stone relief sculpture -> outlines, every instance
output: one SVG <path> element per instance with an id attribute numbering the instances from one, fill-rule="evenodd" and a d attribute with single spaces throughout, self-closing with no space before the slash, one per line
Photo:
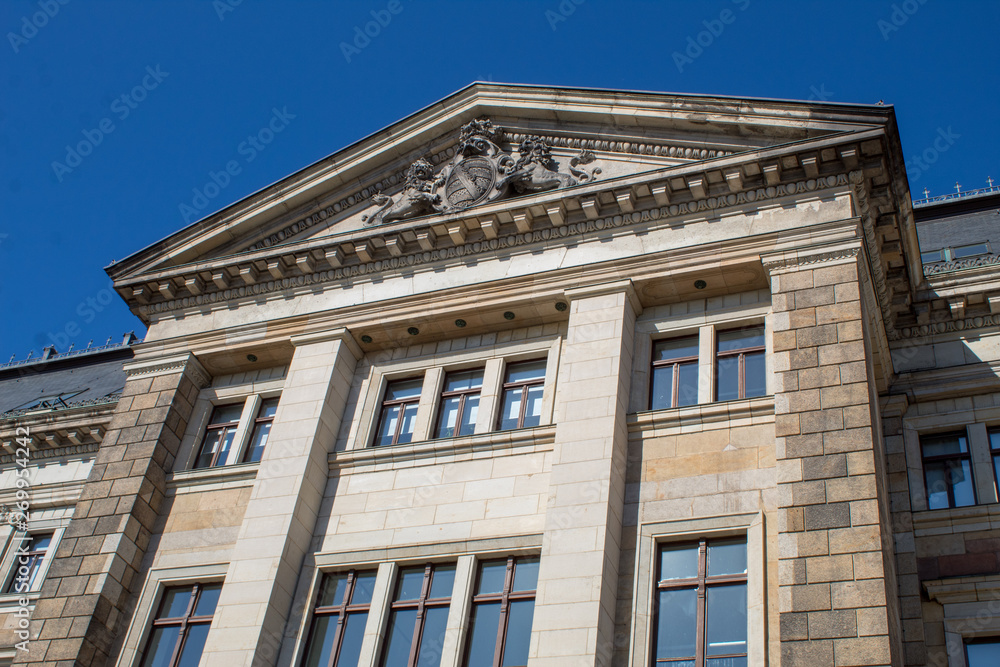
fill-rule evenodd
<path id="1" fill-rule="evenodd" d="M 545 191 L 593 181 L 602 170 L 596 166 L 586 170 L 580 166 L 596 161 L 592 151 L 582 151 L 569 161 L 568 173 L 561 172 L 548 144 L 535 135 L 519 143 L 517 160 L 500 147 L 504 133 L 503 128 L 495 126 L 489 119 L 477 119 L 463 126 L 453 159 L 435 175 L 433 166 L 422 158 L 410 166 L 403 191 L 393 197 L 380 193 L 372 197 L 373 204 L 379 207 L 374 214 L 362 216 L 364 221 L 371 225 L 408 219 L 437 212 L 444 213 L 462 210 L 512 193 L 518 195 Z M 443 196 L 437 190 L 443 185 Z"/>

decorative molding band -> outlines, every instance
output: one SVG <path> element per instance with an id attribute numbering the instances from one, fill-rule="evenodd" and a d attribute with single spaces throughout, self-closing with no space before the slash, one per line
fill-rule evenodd
<path id="1" fill-rule="evenodd" d="M 1000 314 L 985 315 L 965 318 L 901 328 L 897 329 L 898 337 L 904 339 L 916 338 L 926 336 L 980 328 L 1000 326 Z"/>
<path id="2" fill-rule="evenodd" d="M 594 150 L 613 153 L 655 156 L 689 160 L 702 160 L 733 155 L 733 151 L 703 149 L 660 143 L 644 143 L 625 141 L 613 141 L 565 136 L 547 135 L 524 131 L 508 131 L 504 134 L 505 142 L 515 145 L 530 136 L 538 137 L 554 149 L 564 148 L 571 150 Z M 350 194 L 336 202 L 299 219 L 246 248 L 241 252 L 253 252 L 279 245 L 318 223 L 361 204 L 369 205 L 371 196 L 405 182 L 408 166 L 386 177 Z M 434 167 L 453 158 L 458 141 L 456 141 L 445 149 L 426 158 Z"/>
<path id="3" fill-rule="evenodd" d="M 139 378 L 153 377 L 181 373 L 187 373 L 200 390 L 210 384 L 211 377 L 194 355 L 190 353 L 159 359 L 132 362 L 124 365 L 123 368 L 129 380 Z"/>
<path id="4" fill-rule="evenodd" d="M 1000 264 L 1000 255 L 990 254 L 981 256 L 950 261 L 925 264 L 923 266 L 925 276 L 935 275 L 950 272 L 968 269 L 984 267 L 991 267 Z"/>
<path id="5" fill-rule="evenodd" d="M 279 291 L 383 273 L 466 256 L 491 253 L 504 249 L 544 243 L 552 239 L 585 235 L 601 231 L 687 215 L 703 213 L 707 214 L 748 204 L 758 203 L 792 195 L 816 192 L 848 184 L 848 174 L 841 174 L 764 187 L 629 212 L 530 231 L 499 235 L 495 238 L 355 264 L 334 269 L 225 289 L 192 296 L 168 300 L 141 307 L 141 312 L 148 315 L 254 297 Z M 332 244 L 330 250 L 339 248 L 339 244 Z"/>
<path id="6" fill-rule="evenodd" d="M 763 267 L 770 273 L 781 272 L 782 270 L 836 261 L 856 258 L 860 251 L 859 247 L 838 249 L 834 251 L 816 253 L 791 257 L 777 257 L 769 259 L 762 259 Z"/>
<path id="7" fill-rule="evenodd" d="M 105 405 L 114 406 L 120 399 L 121 393 L 114 393 L 106 396 L 80 401 L 67 403 L 63 407 L 44 409 L 35 408 L 31 409 L 15 410 L 0 414 L 0 422 L 16 419 L 17 417 L 30 416 L 34 417 L 54 413 L 61 413 L 82 408 L 103 406 Z"/>
<path id="8" fill-rule="evenodd" d="M 638 412 L 627 416 L 627 427 L 630 439 L 638 439 L 683 433 L 689 433 L 774 422 L 774 396 L 764 396 L 755 398 L 721 402 L 700 404 L 682 407 Z"/>
<path id="9" fill-rule="evenodd" d="M 92 442 L 84 444 L 64 446 L 62 447 L 31 449 L 31 460 L 46 459 L 68 456 L 93 453 L 97 452 L 100 446 L 100 442 Z M 14 462 L 15 454 L 4 454 L 0 456 L 0 464 L 9 464 Z"/>

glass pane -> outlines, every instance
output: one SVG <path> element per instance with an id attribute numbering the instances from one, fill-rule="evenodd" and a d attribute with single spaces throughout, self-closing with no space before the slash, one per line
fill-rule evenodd
<path id="1" fill-rule="evenodd" d="M 942 461 L 924 463 L 928 509 L 937 509 L 949 507 L 949 500 L 948 491 L 949 485 L 947 481 L 947 463 Z"/>
<path id="2" fill-rule="evenodd" d="M 429 598 L 451 598 L 455 576 L 455 565 L 448 565 L 446 566 L 435 566 L 433 572 L 429 594 Z"/>
<path id="3" fill-rule="evenodd" d="M 476 595 L 484 594 L 499 593 L 503 591 L 506 573 L 506 559 L 500 560 L 486 561 L 481 564 L 480 574 L 476 591 Z"/>
<path id="4" fill-rule="evenodd" d="M 186 614 L 192 593 L 192 588 L 187 587 L 185 588 L 169 588 L 164 593 L 160 608 L 160 612 L 156 618 L 177 618 L 182 617 Z"/>
<path id="5" fill-rule="evenodd" d="M 747 601 L 745 584 L 733 585 L 708 587 L 706 593 L 706 655 L 721 655 L 747 653 Z"/>
<path id="6" fill-rule="evenodd" d="M 679 365 L 678 406 L 683 406 L 698 404 L 698 365 L 694 362 Z"/>
<path id="7" fill-rule="evenodd" d="M 221 593 L 222 584 L 216 585 L 202 586 L 194 613 L 195 616 L 213 616 Z"/>
<path id="8" fill-rule="evenodd" d="M 533 361 L 510 364 L 507 369 L 506 383 L 527 381 L 531 380 L 544 378 L 546 364 L 546 360 Z"/>
<path id="9" fill-rule="evenodd" d="M 214 429 L 206 432 L 205 439 L 200 454 L 194 465 L 195 468 L 202 468 L 210 466 L 215 452 L 218 448 L 226 431 L 222 429 Z"/>
<path id="10" fill-rule="evenodd" d="M 966 650 L 968 667 L 994 667 L 1000 664 L 1000 641 L 989 641 L 966 644 Z"/>
<path id="11" fill-rule="evenodd" d="M 928 436 L 923 436 L 920 440 L 922 446 L 923 454 L 926 457 L 964 453 L 968 451 L 967 440 L 964 433 L 951 433 L 942 435 Z"/>
<path id="12" fill-rule="evenodd" d="M 697 592 L 694 588 L 683 590 L 664 590 L 657 593 L 658 610 L 657 615 L 657 628 L 655 640 L 655 655 L 657 660 L 673 658 L 690 658 L 695 656 L 696 640 L 696 610 Z"/>
<path id="13" fill-rule="evenodd" d="M 922 263 L 926 263 L 937 262 L 941 261 L 941 253 L 940 249 L 935 251 L 921 252 L 921 259 Z"/>
<path id="14" fill-rule="evenodd" d="M 417 667 L 437 667 L 441 664 L 442 651 L 449 608 L 445 607 L 431 607 L 426 609 L 424 623 L 418 655 Z"/>
<path id="15" fill-rule="evenodd" d="M 528 660 L 528 653 L 534 607 L 534 600 L 517 600 L 510 603 L 502 662 L 502 667 L 521 667 L 526 665 Z"/>
<path id="16" fill-rule="evenodd" d="M 654 367 L 652 373 L 653 373 L 651 390 L 650 409 L 662 409 L 672 407 L 673 373 L 673 366 Z"/>
<path id="17" fill-rule="evenodd" d="M 460 397 L 451 397 L 442 400 L 436 437 L 440 438 L 453 437 L 455 434 L 455 427 L 458 416 L 458 410 L 460 401 Z"/>
<path id="18" fill-rule="evenodd" d="M 32 536 L 30 544 L 28 548 L 29 551 L 38 552 L 43 552 L 47 551 L 51 542 L 52 536 L 51 534 L 36 534 Z"/>
<path id="19" fill-rule="evenodd" d="M 307 655 L 302 667 L 328 667 L 334 638 L 338 615 L 325 615 L 316 617 L 314 620 Z"/>
<path id="20" fill-rule="evenodd" d="M 541 416 L 542 407 L 543 387 L 539 385 L 526 387 L 527 398 L 526 399 L 527 403 L 523 425 L 523 427 L 531 427 L 539 425 Z"/>
<path id="21" fill-rule="evenodd" d="M 483 375 L 483 369 L 451 373 L 446 376 L 444 391 L 448 392 L 478 388 L 482 387 Z"/>
<path id="22" fill-rule="evenodd" d="M 465 663 L 466 667 L 492 667 L 498 631 L 500 610 L 500 602 L 474 605 L 470 621 L 470 638 Z"/>
<path id="23" fill-rule="evenodd" d="M 317 604 L 318 607 L 336 606 L 342 604 L 345 593 L 347 589 L 347 573 L 325 575 L 321 588 Z"/>
<path id="24" fill-rule="evenodd" d="M 987 244 L 975 244 L 973 245 L 968 245 L 954 248 L 952 252 L 955 259 L 984 254 L 988 252 Z"/>
<path id="25" fill-rule="evenodd" d="M 745 390 L 744 397 L 748 398 L 766 395 L 766 381 L 765 358 L 764 352 L 747 353 L 744 358 L 745 374 Z"/>
<path id="26" fill-rule="evenodd" d="M 360 655 L 363 637 L 368 616 L 366 612 L 348 614 L 345 626 L 336 665 L 340 667 L 355 667 L 358 663 Z"/>
<path id="27" fill-rule="evenodd" d="M 177 667 L 198 667 L 210 626 L 209 622 L 198 624 L 190 625 L 184 645 Z"/>
<path id="28" fill-rule="evenodd" d="M 397 443 L 407 443 L 411 441 L 414 430 L 418 405 L 415 403 L 403 405 L 402 427 L 397 438 Z"/>
<path id="29" fill-rule="evenodd" d="M 1000 455 L 994 455 L 992 458 L 993 462 L 995 477 L 995 482 L 1000 479 Z"/>
<path id="30" fill-rule="evenodd" d="M 996 450 L 1000 450 L 1000 431 L 990 431 L 989 436 L 991 449 Z"/>
<path id="31" fill-rule="evenodd" d="M 716 370 L 716 400 L 721 401 L 735 400 L 739 398 L 739 369 L 738 354 L 717 359 Z"/>
<path id="32" fill-rule="evenodd" d="M 272 418 L 275 416 L 279 398 L 264 399 L 260 406 L 257 417 L 258 419 L 265 418 Z"/>
<path id="33" fill-rule="evenodd" d="M 395 597 L 395 601 L 416 600 L 420 598 L 424 577 L 425 567 L 412 567 L 401 569 Z"/>
<path id="34" fill-rule="evenodd" d="M 391 445 L 395 433 L 398 419 L 401 406 L 388 406 L 383 408 L 381 420 L 375 443 L 376 446 Z"/>
<path id="35" fill-rule="evenodd" d="M 266 423 L 256 424 L 247 453 L 246 462 L 256 462 L 261 460 L 263 452 L 267 442 L 272 425 L 271 421 Z"/>
<path id="36" fill-rule="evenodd" d="M 539 558 L 534 557 L 532 558 L 517 558 L 515 561 L 515 567 L 512 588 L 513 591 L 530 591 L 536 589 L 537 583 L 539 564 Z"/>
<path id="37" fill-rule="evenodd" d="M 385 400 L 397 400 L 409 398 L 418 398 L 421 392 L 423 381 L 423 377 L 393 382 L 388 383 L 386 389 Z"/>
<path id="38" fill-rule="evenodd" d="M 417 610 L 413 609 L 392 610 L 387 630 L 387 643 L 382 659 L 382 665 L 386 667 L 407 666 L 413 639 Z"/>
<path id="39" fill-rule="evenodd" d="M 960 461 L 950 461 L 949 471 L 951 484 L 953 488 L 955 503 L 954 507 L 961 507 L 975 505 L 974 481 L 972 475 L 970 460 L 962 460 Z"/>
<path id="40" fill-rule="evenodd" d="M 746 657 L 727 657 L 725 658 L 706 658 L 705 663 L 706 667 L 747 667 L 748 662 Z"/>
<path id="41" fill-rule="evenodd" d="M 521 406 L 522 388 L 504 391 L 503 400 L 503 404 L 501 412 L 500 430 L 512 429 L 517 428 Z"/>
<path id="42" fill-rule="evenodd" d="M 216 459 L 215 465 L 220 466 L 225 465 L 227 461 L 227 456 L 233 442 L 235 435 L 235 427 L 226 428 L 223 438 L 220 451 Z"/>
<path id="43" fill-rule="evenodd" d="M 243 408 L 243 404 L 233 404 L 231 405 L 219 406 L 214 409 L 210 422 L 211 425 L 235 422 L 239 422 Z"/>
<path id="44" fill-rule="evenodd" d="M 661 547 L 659 580 L 693 578 L 698 576 L 698 545 L 692 545 L 676 546 L 666 545 Z"/>
<path id="45" fill-rule="evenodd" d="M 747 572 L 746 542 L 742 540 L 720 541 L 712 541 L 708 544 L 707 561 L 707 576 L 714 576 L 730 574 L 743 574 Z"/>
<path id="46" fill-rule="evenodd" d="M 478 394 L 466 395 L 462 416 L 462 421 L 458 435 L 470 435 L 474 433 L 478 412 L 480 397 Z"/>
<path id="47" fill-rule="evenodd" d="M 179 631 L 179 627 L 175 626 L 171 627 L 163 627 L 155 628 L 151 636 L 144 659 L 142 663 L 142 667 L 168 667 L 174 649 L 178 638 Z"/>
<path id="48" fill-rule="evenodd" d="M 697 357 L 699 352 L 699 346 L 698 335 L 658 341 L 654 344 L 653 361 L 661 361 L 680 358 L 691 357 Z"/>
<path id="49" fill-rule="evenodd" d="M 764 326 L 751 326 L 738 329 L 718 332 L 717 337 L 717 348 L 719 352 L 735 350 L 751 347 L 764 346 Z"/>
<path id="50" fill-rule="evenodd" d="M 376 571 L 368 571 L 356 574 L 354 589 L 350 602 L 352 604 L 367 604 L 371 602 L 374 587 L 376 579 Z"/>

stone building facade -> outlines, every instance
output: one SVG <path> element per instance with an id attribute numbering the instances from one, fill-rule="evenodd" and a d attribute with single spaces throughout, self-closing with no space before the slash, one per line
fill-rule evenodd
<path id="1" fill-rule="evenodd" d="M 971 267 L 922 257 L 918 221 L 935 209 L 911 204 L 893 109 L 882 107 L 475 84 L 109 267 L 116 289 L 148 327 L 86 476 L 33 604 L 28 651 L 10 651 L 15 665 L 587 665 L 808 666 L 996 664 L 1000 534 L 993 527 L 1000 442 L 999 338 L 1000 276 L 988 260 Z"/>

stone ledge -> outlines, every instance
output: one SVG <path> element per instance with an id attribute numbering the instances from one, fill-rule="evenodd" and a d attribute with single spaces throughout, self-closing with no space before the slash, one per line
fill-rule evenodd
<path id="1" fill-rule="evenodd" d="M 987 530 L 1000 527 L 1000 503 L 974 505 L 966 507 L 916 511 L 912 513 L 913 533 L 917 537 Z"/>
<path id="2" fill-rule="evenodd" d="M 756 398 L 693 405 L 684 407 L 645 411 L 628 415 L 627 421 L 630 438 L 672 435 L 761 424 L 774 422 L 774 396 L 765 396 Z"/>
<path id="3" fill-rule="evenodd" d="M 1000 576 L 994 575 L 972 576 L 932 580 L 922 582 L 929 598 L 944 604 L 972 602 L 983 600 L 994 600 L 1000 598 Z"/>
<path id="4" fill-rule="evenodd" d="M 166 496 L 196 491 L 203 491 L 252 486 L 257 477 L 257 473 L 260 464 L 256 462 L 209 468 L 177 471 L 167 476 Z"/>

